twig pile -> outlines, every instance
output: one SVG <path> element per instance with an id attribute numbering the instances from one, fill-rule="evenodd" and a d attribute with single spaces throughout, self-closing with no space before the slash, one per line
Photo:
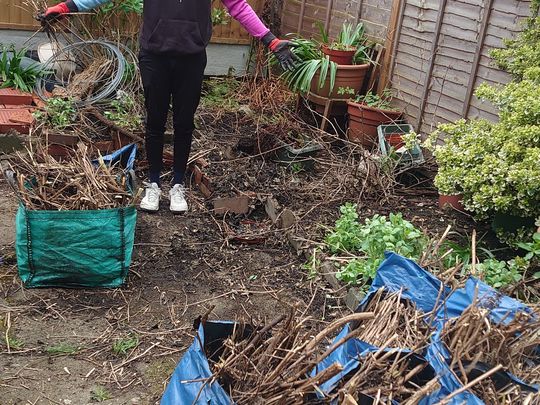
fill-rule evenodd
<path id="1" fill-rule="evenodd" d="M 494 324 L 489 317 L 489 310 L 479 307 L 477 303 L 473 303 L 461 316 L 450 321 L 443 331 L 442 338 L 453 358 L 452 366 L 458 376 L 464 384 L 468 383 L 468 376 L 473 368 L 479 364 L 486 365 L 490 367 L 501 365 L 508 371 L 529 384 L 540 384 L 540 364 L 538 356 L 538 347 L 540 343 L 540 321 L 537 314 L 517 313 L 515 318 L 506 324 Z M 471 388 L 473 392 L 487 403 L 494 404 L 505 404 L 521 402 L 527 393 L 522 393 L 518 385 L 512 385 L 497 389 L 492 379 L 485 379 Z"/>
<path id="2" fill-rule="evenodd" d="M 376 318 L 367 320 L 362 322 L 357 325 L 359 339 L 368 343 L 374 346 L 380 347 L 392 339 L 392 347 L 407 348 L 414 351 L 419 351 L 429 343 L 429 337 L 431 330 L 424 320 L 425 314 L 416 310 L 414 304 L 409 301 L 403 300 L 400 292 L 390 294 L 381 289 L 372 296 L 372 297 L 365 309 L 367 311 L 373 312 L 377 314 Z"/>
<path id="3" fill-rule="evenodd" d="M 49 155 L 42 145 L 38 145 L 35 151 L 29 150 L 27 154 L 18 153 L 15 158 L 10 161 L 13 171 L 17 174 L 17 183 L 19 196 L 28 210 L 91 210 L 117 208 L 134 204 L 136 197 L 128 192 L 126 188 L 127 179 L 122 169 L 116 166 L 108 166 L 102 162 L 96 166 L 91 162 L 87 146 L 79 144 L 78 148 L 69 161 L 59 162 Z"/>
<path id="4" fill-rule="evenodd" d="M 379 351 L 369 354 L 361 360 L 360 366 L 354 374 L 340 389 L 338 395 L 340 404 L 355 405 L 364 403 L 367 397 L 375 398 L 374 404 L 392 404 L 396 401 L 401 404 L 416 404 L 422 398 L 438 388 L 437 378 L 427 380 L 419 374 L 427 367 L 427 363 L 414 364 L 411 360 L 411 354 Z"/>
<path id="5" fill-rule="evenodd" d="M 218 362 L 213 364 L 214 376 L 212 380 L 218 380 L 229 393 L 235 404 L 251 404 L 259 402 L 266 404 L 304 404 L 307 398 L 313 398 L 318 386 L 337 374 L 342 370 L 341 365 L 335 364 L 311 377 L 308 374 L 314 366 L 355 335 L 355 333 L 350 334 L 326 350 L 322 349 L 327 340 L 348 322 L 372 318 L 374 313 L 357 313 L 335 321 L 314 337 L 310 336 L 306 324 L 309 319 L 297 319 L 292 312 L 287 318 L 281 316 L 250 336 L 246 339 L 240 339 L 243 333 L 242 328 L 223 344 L 225 349 Z"/>

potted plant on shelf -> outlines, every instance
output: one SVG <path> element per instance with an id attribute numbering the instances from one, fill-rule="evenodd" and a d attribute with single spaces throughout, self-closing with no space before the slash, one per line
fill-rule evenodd
<path id="1" fill-rule="evenodd" d="M 367 44 L 364 25 L 360 23 L 355 26 L 351 24 L 344 23 L 340 32 L 335 40 L 331 41 L 327 30 L 325 30 L 323 24 L 318 21 L 318 25 L 322 39 L 322 44 L 321 49 L 324 55 L 328 56 L 330 61 L 337 63 L 339 65 L 352 65 L 359 61 L 361 65 L 364 60 L 369 60 L 368 51 L 370 47 Z"/>
<path id="2" fill-rule="evenodd" d="M 337 40 L 325 45 L 324 42 L 329 42 L 327 34 L 323 35 L 323 44 L 313 39 L 296 38 L 292 39 L 294 46 L 293 51 L 299 61 L 294 70 L 285 72 L 282 77 L 292 91 L 305 95 L 311 93 L 322 98 L 347 99 L 350 95 L 339 91 L 340 88 L 350 88 L 356 93 L 361 91 L 366 76 L 371 65 L 367 52 L 369 48 L 364 31 L 360 24 L 355 28 L 345 23 Z M 330 56 L 324 53 L 325 46 L 329 49 L 343 47 L 354 47 L 354 56 L 352 64 L 339 64 L 332 60 Z M 345 41 L 340 43 L 340 38 Z"/>
<path id="3" fill-rule="evenodd" d="M 366 95 L 357 95 L 355 99 L 347 102 L 348 106 L 349 126 L 347 133 L 348 139 L 353 142 L 359 143 L 365 147 L 370 148 L 374 146 L 378 136 L 377 129 L 381 124 L 394 123 L 401 118 L 402 112 L 393 108 L 390 103 L 392 98 L 391 90 L 385 89 L 380 96 L 369 91 Z"/>

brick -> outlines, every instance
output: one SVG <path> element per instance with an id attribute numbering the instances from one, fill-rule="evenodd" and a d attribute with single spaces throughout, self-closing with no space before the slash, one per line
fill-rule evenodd
<path id="1" fill-rule="evenodd" d="M 193 176 L 193 180 L 196 185 L 199 186 L 202 182 L 203 174 L 201 170 L 197 165 L 194 164 L 190 166 L 190 170 Z"/>
<path id="2" fill-rule="evenodd" d="M 236 196 L 238 197 L 226 198 L 218 198 L 214 200 L 214 213 L 221 215 L 228 212 L 238 214 L 247 214 L 249 211 L 249 207 L 250 199 L 246 196 Z"/>
<path id="3" fill-rule="evenodd" d="M 33 124 L 35 119 L 31 113 L 28 109 L 23 110 L 19 109 L 13 111 L 13 112 L 9 118 L 10 122 L 27 125 L 29 126 Z"/>
<path id="4" fill-rule="evenodd" d="M 10 88 L 0 89 L 0 104 L 21 105 L 31 105 L 33 100 L 33 96 L 29 93 L 25 93 L 19 90 Z"/>
<path id="5" fill-rule="evenodd" d="M 75 135 L 67 134 L 51 133 L 47 133 L 46 138 L 49 143 L 54 144 L 70 146 L 76 146 L 79 141 L 79 137 Z"/>
<path id="6" fill-rule="evenodd" d="M 10 131 L 10 130 L 14 130 L 22 134 L 28 134 L 30 129 L 30 125 L 28 124 L 13 122 L 10 119 L 13 115 L 20 111 L 20 110 L 11 109 L 11 110 L 0 109 L 0 133 L 6 133 Z M 27 110 L 21 110 L 27 112 Z"/>

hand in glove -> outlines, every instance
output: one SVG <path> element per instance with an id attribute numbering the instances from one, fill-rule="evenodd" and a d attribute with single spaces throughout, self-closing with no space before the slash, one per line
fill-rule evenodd
<path id="1" fill-rule="evenodd" d="M 283 69 L 288 70 L 293 70 L 299 58 L 290 49 L 294 46 L 291 41 L 277 39 L 271 32 L 268 32 L 262 39 L 263 44 L 269 48 L 274 54 L 280 63 Z"/>
<path id="2" fill-rule="evenodd" d="M 45 12 L 39 14 L 38 19 L 43 22 L 52 23 L 56 22 L 61 19 L 64 15 L 76 12 L 79 10 L 73 1 L 66 1 L 50 7 L 45 10 Z"/>

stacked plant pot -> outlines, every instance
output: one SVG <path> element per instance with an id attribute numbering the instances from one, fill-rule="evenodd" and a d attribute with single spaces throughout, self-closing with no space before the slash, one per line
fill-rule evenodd
<path id="1" fill-rule="evenodd" d="M 365 103 L 359 103 L 349 100 L 348 103 L 349 126 L 347 134 L 349 140 L 353 142 L 358 143 L 367 148 L 373 148 L 377 143 L 378 134 L 377 129 L 380 125 L 394 123 L 400 119 L 403 114 L 399 111 L 381 109 L 369 106 Z"/>

